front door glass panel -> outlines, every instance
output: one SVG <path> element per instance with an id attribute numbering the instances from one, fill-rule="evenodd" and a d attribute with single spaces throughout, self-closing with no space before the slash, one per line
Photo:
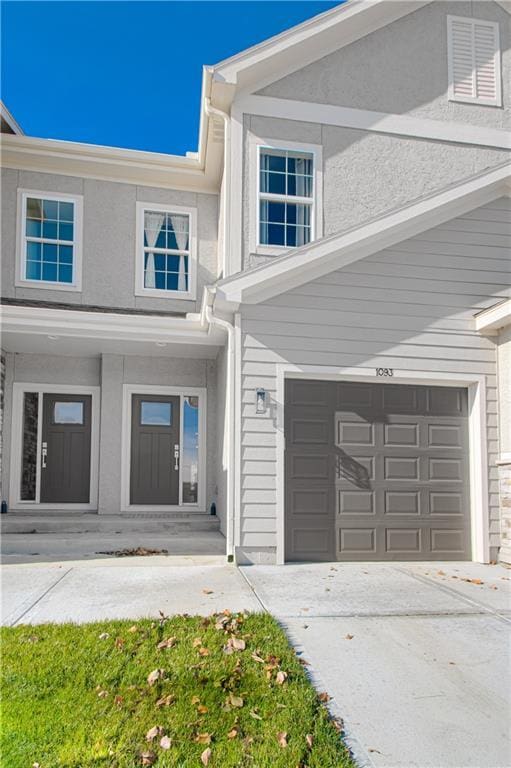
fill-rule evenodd
<path id="1" fill-rule="evenodd" d="M 38 433 L 39 399 L 38 392 L 25 392 L 23 403 L 23 424 L 22 447 L 22 466 L 20 488 L 20 499 L 23 501 L 36 501 L 37 477 Z"/>
<path id="2" fill-rule="evenodd" d="M 67 402 L 55 402 L 54 407 L 54 424 L 83 424 L 83 402 L 73 402 L 69 401 Z"/>
<path id="3" fill-rule="evenodd" d="M 142 401 L 141 403 L 140 416 L 140 422 L 142 426 L 172 426 L 172 402 Z"/>
<path id="4" fill-rule="evenodd" d="M 196 504 L 198 500 L 198 485 L 199 479 L 198 475 L 199 461 L 199 406 L 197 397 L 184 397 L 183 410 L 183 456 L 181 480 L 182 486 L 182 499 L 184 504 Z"/>

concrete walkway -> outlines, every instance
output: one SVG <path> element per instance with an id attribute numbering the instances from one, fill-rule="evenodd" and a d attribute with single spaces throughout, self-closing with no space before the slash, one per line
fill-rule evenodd
<path id="1" fill-rule="evenodd" d="M 319 691 L 328 691 L 334 713 L 344 719 L 348 741 L 359 765 L 381 768 L 509 768 L 511 761 L 509 720 L 511 682 L 510 677 L 511 571 L 499 566 L 486 566 L 470 563 L 442 564 L 334 564 L 234 567 L 213 556 L 161 557 L 157 556 L 39 564 L 15 564 L 2 566 L 2 623 L 81 622 L 114 618 L 134 618 L 186 612 L 205 615 L 225 609 L 270 612 L 282 622 L 297 650 L 309 662 L 312 679 Z"/>
<path id="2" fill-rule="evenodd" d="M 248 567 L 241 569 L 265 608 L 280 619 L 298 651 L 310 662 L 313 679 L 318 689 L 329 693 L 333 710 L 344 719 L 348 741 L 360 766 L 383 768 L 508 768 L 511 764 L 510 720 L 511 704 L 510 649 L 511 609 L 509 592 L 511 569 L 470 563 L 423 565 L 332 564 L 290 565 L 277 571 L 271 567 Z"/>

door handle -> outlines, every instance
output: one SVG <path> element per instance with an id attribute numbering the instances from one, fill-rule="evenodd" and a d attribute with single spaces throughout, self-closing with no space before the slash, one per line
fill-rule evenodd
<path id="1" fill-rule="evenodd" d="M 179 456 L 180 452 L 179 449 L 179 445 L 174 445 L 174 455 L 175 463 L 174 468 L 177 472 L 179 469 Z"/>
<path id="2" fill-rule="evenodd" d="M 43 469 L 45 469 L 47 465 L 47 452 L 48 454 L 47 447 L 47 442 L 43 442 L 42 444 L 41 457 L 41 465 Z"/>

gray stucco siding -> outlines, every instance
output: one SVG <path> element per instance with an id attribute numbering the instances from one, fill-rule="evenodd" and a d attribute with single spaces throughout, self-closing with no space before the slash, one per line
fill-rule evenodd
<path id="1" fill-rule="evenodd" d="M 242 504 L 240 538 L 241 555 L 250 558 L 272 557 L 276 547 L 276 492 L 277 484 L 276 443 L 276 365 L 282 363 L 343 368 L 393 367 L 400 372 L 428 371 L 432 374 L 451 374 L 454 380 L 460 373 L 485 376 L 487 390 L 486 417 L 490 519 L 490 544 L 494 555 L 500 542 L 498 482 L 496 462 L 499 453 L 496 339 L 475 333 L 473 319 L 477 311 L 494 304 L 508 293 L 511 280 L 511 260 L 508 236 L 488 234 L 486 224 L 490 219 L 498 231 L 508 231 L 511 201 L 502 199 L 381 252 L 257 305 L 244 305 L 242 313 L 242 455 L 241 484 Z M 272 405 L 264 415 L 255 415 L 254 391 L 259 386 L 268 390 Z"/>
<path id="2" fill-rule="evenodd" d="M 197 311 L 204 285 L 217 278 L 217 253 L 218 197 L 212 194 L 188 193 L 78 177 L 2 169 L 2 293 L 5 297 L 101 306 L 107 307 L 134 308 L 184 313 Z M 15 286 L 15 274 L 17 207 L 17 188 L 46 192 L 79 194 L 83 196 L 82 284 L 82 292 Z M 136 201 L 194 207 L 197 211 L 198 246 L 197 251 L 197 301 L 141 296 L 135 296 Z"/>
<path id="3" fill-rule="evenodd" d="M 336 105 L 504 129 L 510 127 L 511 99 L 511 16 L 495 2 L 440 2 L 436 0 L 424 7 L 303 68 L 263 88 L 260 93 L 268 96 Z M 448 74 L 447 67 L 447 39 L 446 18 L 448 14 L 497 22 L 499 26 L 502 64 L 503 108 L 499 108 L 449 101 L 447 97 Z"/>
<path id="4" fill-rule="evenodd" d="M 243 248 L 245 269 L 267 261 L 270 257 L 250 252 L 250 228 L 256 225 L 252 220 L 254 208 L 253 199 L 256 192 L 255 169 L 250 166 L 250 134 L 265 139 L 276 139 L 320 145 L 322 149 L 323 207 L 323 233 L 327 236 L 357 225 L 371 218 L 409 203 L 503 162 L 510 157 L 510 152 L 467 145 L 430 141 L 316 124 L 247 115 L 244 122 L 245 136 L 243 187 Z"/>

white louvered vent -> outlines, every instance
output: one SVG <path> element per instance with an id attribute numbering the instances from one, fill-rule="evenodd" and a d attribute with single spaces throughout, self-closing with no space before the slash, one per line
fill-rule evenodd
<path id="1" fill-rule="evenodd" d="M 448 96 L 450 100 L 462 101 L 497 106 L 501 106 L 501 90 L 499 36 L 499 29 L 496 23 L 462 17 L 448 16 L 448 45 L 449 89 Z"/>

